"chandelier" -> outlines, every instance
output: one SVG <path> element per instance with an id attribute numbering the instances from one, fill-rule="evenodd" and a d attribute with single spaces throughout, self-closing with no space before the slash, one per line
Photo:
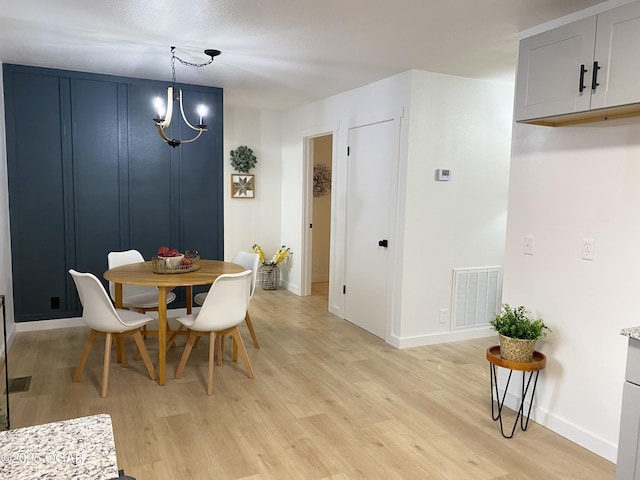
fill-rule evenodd
<path id="1" fill-rule="evenodd" d="M 212 63 L 215 57 L 221 54 L 220 50 L 210 49 L 204 50 L 204 53 L 210 57 L 208 61 L 200 64 L 192 63 L 183 60 L 175 55 L 175 47 L 171 46 L 172 85 L 167 88 L 167 98 L 166 107 L 161 97 L 155 97 L 153 103 L 158 117 L 153 119 L 157 130 L 162 140 L 172 147 L 175 147 L 183 143 L 189 143 L 198 139 L 203 132 L 207 131 L 207 125 L 203 123 L 208 111 L 206 105 L 201 104 L 197 106 L 197 113 L 200 121 L 194 127 L 187 119 L 184 111 L 182 97 L 182 90 L 175 87 L 176 82 L 175 61 L 177 60 L 185 66 L 203 67 Z M 172 119 L 173 111 L 173 107 L 176 102 L 178 103 L 182 119 L 189 128 L 197 132 L 193 138 L 185 140 L 181 140 L 168 137 L 165 132 L 170 126 Z"/>

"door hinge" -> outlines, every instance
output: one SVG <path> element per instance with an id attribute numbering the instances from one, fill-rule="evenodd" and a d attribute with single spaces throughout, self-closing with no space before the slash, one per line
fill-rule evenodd
<path id="1" fill-rule="evenodd" d="M 348 146 L 347 149 L 347 156 L 351 155 L 350 154 L 350 146 Z"/>
<path id="2" fill-rule="evenodd" d="M 346 285 L 343 285 L 343 294 L 346 294 Z"/>

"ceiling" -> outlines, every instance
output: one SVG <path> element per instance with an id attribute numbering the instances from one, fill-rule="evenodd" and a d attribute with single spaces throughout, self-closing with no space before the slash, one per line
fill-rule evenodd
<path id="1" fill-rule="evenodd" d="M 241 107 L 285 110 L 373 82 L 410 69 L 417 69 L 509 83 L 513 83 L 517 52 L 517 33 L 531 27 L 602 2 L 597 0 L 181 0 L 0 0 L 0 62 L 171 81 L 170 45 L 176 46 L 176 55 L 196 64 L 209 60 L 203 52 L 207 47 L 223 51 L 212 65 L 201 68 L 176 65 L 177 82 L 224 87 L 225 104 Z"/>

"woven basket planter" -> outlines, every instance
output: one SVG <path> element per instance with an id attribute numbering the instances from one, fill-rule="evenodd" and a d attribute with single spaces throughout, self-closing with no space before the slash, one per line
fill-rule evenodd
<path id="1" fill-rule="evenodd" d="M 531 340 L 515 339 L 499 334 L 500 344 L 500 356 L 506 360 L 526 363 L 532 361 L 536 342 L 536 340 Z"/>
<path id="2" fill-rule="evenodd" d="M 269 266 L 261 266 L 258 271 L 259 274 L 260 284 L 263 290 L 276 290 L 278 286 L 279 282 L 279 269 L 277 265 L 273 265 Z"/>

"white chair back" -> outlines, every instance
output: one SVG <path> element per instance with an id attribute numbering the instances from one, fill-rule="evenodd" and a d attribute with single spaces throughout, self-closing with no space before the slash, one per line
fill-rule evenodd
<path id="1" fill-rule="evenodd" d="M 220 331 L 237 325 L 244 320 L 249 300 L 249 294 L 252 272 L 248 270 L 235 274 L 222 274 L 214 281 L 194 322 L 189 328 L 196 331 Z"/>
<path id="2" fill-rule="evenodd" d="M 134 263 L 144 263 L 145 259 L 140 252 L 134 249 L 125 251 L 113 252 L 108 253 L 108 267 L 109 269 Z M 123 285 L 123 300 L 126 304 L 126 299 L 135 296 L 143 294 L 148 294 L 157 295 L 157 287 L 130 285 Z M 111 299 L 115 301 L 115 286 L 113 282 L 109 282 L 109 287 Z"/>
<path id="3" fill-rule="evenodd" d="M 71 269 L 69 271 L 75 283 L 83 308 L 82 319 L 91 328 L 98 331 L 115 333 L 131 329 L 130 327 L 122 322 L 103 286 L 97 278 L 92 273 L 81 273 Z"/>
<path id="4" fill-rule="evenodd" d="M 259 261 L 259 255 L 254 252 L 248 253 L 250 252 L 240 251 L 235 254 L 231 260 L 232 263 L 238 264 L 242 266 L 246 269 L 252 272 L 250 287 L 250 294 L 249 298 L 252 299 L 255 289 L 256 282 L 257 276 L 257 272 Z"/>

